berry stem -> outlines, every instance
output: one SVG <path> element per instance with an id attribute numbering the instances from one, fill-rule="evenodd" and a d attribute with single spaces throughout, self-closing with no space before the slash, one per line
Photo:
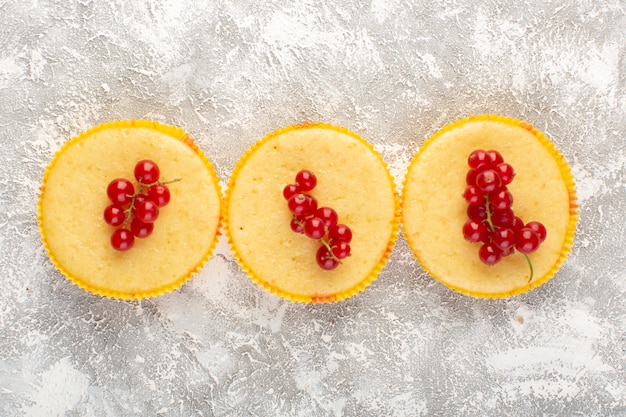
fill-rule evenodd
<path id="1" fill-rule="evenodd" d="M 332 258 L 334 259 L 341 264 L 342 263 L 341 260 L 334 256 L 331 245 L 330 244 L 330 240 L 327 241 L 326 239 L 322 238 L 318 240 L 320 241 L 319 242 L 327 248 Z"/>
<path id="2" fill-rule="evenodd" d="M 140 191 L 138 191 L 133 195 L 132 196 L 130 204 L 128 208 L 124 211 L 125 215 L 124 220 L 122 224 L 122 227 L 126 227 L 129 223 L 132 214 L 135 208 L 135 200 Z M 141 190 L 141 184 L 140 186 L 140 190 Z"/>
<path id="3" fill-rule="evenodd" d="M 155 185 L 164 185 L 180 181 L 183 179 L 181 178 L 177 178 L 169 181 L 156 181 L 152 183 L 146 183 L 146 184 L 139 182 L 140 185 L 140 189 L 136 194 L 143 190 L 143 187 L 148 188 Z"/>
<path id="4" fill-rule="evenodd" d="M 144 189 L 147 189 L 155 185 L 164 185 L 180 181 L 183 179 L 181 178 L 177 178 L 172 180 L 163 182 L 164 181 L 156 181 L 152 183 L 146 184 L 139 182 L 139 187 L 137 191 L 131 196 L 131 201 L 129 207 L 124 211 L 125 215 L 124 221 L 122 224 L 123 227 L 126 227 L 131 219 L 131 216 L 135 208 L 135 200 L 138 195 L 143 193 Z"/>
<path id="5" fill-rule="evenodd" d="M 492 213 L 490 207 L 490 201 L 489 194 L 485 194 L 485 201 L 486 217 L 487 215 L 486 220 L 490 228 L 491 232 L 495 232 L 495 225 L 494 227 L 491 217 L 492 219 Z"/>
<path id="6" fill-rule="evenodd" d="M 527 254 L 523 253 L 522 253 L 526 259 L 528 263 L 530 270 L 530 276 L 528 282 L 529 284 L 532 280 L 534 275 L 534 270 L 531 262 Z"/>

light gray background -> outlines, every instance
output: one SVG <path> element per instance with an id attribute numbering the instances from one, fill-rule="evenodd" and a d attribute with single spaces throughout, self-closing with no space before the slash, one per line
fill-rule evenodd
<path id="1" fill-rule="evenodd" d="M 0 416 L 237 416 L 600 415 L 626 415 L 625 325 L 626 121 L 626 22 L 624 1 L 375 0 L 262 2 L 245 0 L 197 1 L 94 1 L 2 0 L 0 12 Z M 579 187 L 580 217 L 573 253 L 552 281 L 527 294 L 507 300 L 477 300 L 457 294 L 436 283 L 415 263 L 402 236 L 387 268 L 366 292 L 336 305 L 298 305 L 278 299 L 251 283 L 236 264 L 223 240 L 207 266 L 177 293 L 139 302 L 114 301 L 87 294 L 64 279 L 45 258 L 35 219 L 39 183 L 46 165 L 66 140 L 96 124 L 114 119 L 147 118 L 184 127 L 213 162 L 224 184 L 243 150 L 272 130 L 309 119 L 345 126 L 374 143 L 400 185 L 409 160 L 424 139 L 449 122 L 476 113 L 496 113 L 526 119 L 548 134 L 570 163 Z"/>

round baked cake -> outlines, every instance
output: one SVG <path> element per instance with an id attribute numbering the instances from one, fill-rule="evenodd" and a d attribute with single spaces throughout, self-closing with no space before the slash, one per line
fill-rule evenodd
<path id="1" fill-rule="evenodd" d="M 577 220 L 577 207 L 574 180 L 567 162 L 547 137 L 527 122 L 495 115 L 479 115 L 457 121 L 444 127 L 424 143 L 411 162 L 404 182 L 402 198 L 403 231 L 414 254 L 426 271 L 436 279 L 450 288 L 468 295 L 486 298 L 497 298 L 516 295 L 543 284 L 554 275 L 564 262 L 571 249 Z M 495 185 L 484 179 L 490 176 L 483 173 L 480 180 L 470 174 L 471 164 L 478 166 L 481 155 L 496 151 L 515 172 L 495 166 L 503 161 L 494 162 L 491 171 L 503 170 L 503 178 L 509 176 L 506 182 L 497 175 L 498 186 L 506 189 L 498 196 L 492 193 L 491 201 L 485 190 Z M 466 223 L 481 211 L 468 208 L 478 200 L 483 205 L 481 221 L 474 225 L 484 234 L 466 232 Z M 536 230 L 535 237 L 525 229 L 532 228 L 531 223 L 540 223 L 545 229 L 543 236 Z M 510 215 L 497 213 L 499 209 L 510 210 L 519 219 L 507 224 Z M 518 231 L 507 245 L 505 228 Z M 467 190 L 477 183 L 481 191 Z M 534 239 L 539 246 L 524 246 Z"/>
<path id="2" fill-rule="evenodd" d="M 221 222 L 221 193 L 217 177 L 211 164 L 186 133 L 179 128 L 145 120 L 128 120 L 101 124 L 71 139 L 58 151 L 44 174 L 38 206 L 38 221 L 43 243 L 50 259 L 59 271 L 75 284 L 89 292 L 103 296 L 130 300 L 156 296 L 178 288 L 203 266 L 210 256 L 216 244 Z M 134 191 L 123 191 L 118 197 L 132 200 L 132 213 L 129 207 L 117 212 L 118 220 L 114 227 L 106 222 L 108 207 L 113 205 L 109 192 L 109 184 L 124 178 L 133 185 Z M 149 223 L 138 223 L 138 237 L 125 237 L 135 243 L 116 240 L 112 236 L 123 229 L 129 230 L 136 217 Z M 159 176 L 148 180 L 151 172 L 146 169 L 143 177 L 135 177 L 140 161 L 149 161 L 159 169 Z M 163 187 L 159 198 L 147 184 L 167 184 L 169 202 L 165 201 Z M 144 200 L 156 201 L 161 198 L 158 207 Z M 146 237 L 147 224 L 153 232 Z M 145 212 L 139 213 L 141 204 Z"/>
<path id="3" fill-rule="evenodd" d="M 393 180 L 382 158 L 367 141 L 346 129 L 319 123 L 305 123 L 275 131 L 252 146 L 238 162 L 231 177 L 226 194 L 225 223 L 227 236 L 237 261 L 252 280 L 267 290 L 290 301 L 310 303 L 333 302 L 353 296 L 375 280 L 388 260 L 397 236 L 399 225 L 399 204 Z M 316 179 L 316 187 L 305 194 L 316 200 L 318 208 L 332 208 L 337 214 L 336 224 L 348 226 L 352 233 L 350 256 L 338 255 L 340 259 L 325 258 L 334 269 L 322 269 L 317 256 L 326 242 L 328 248 L 337 246 L 328 237 L 332 232 L 322 236 L 294 231 L 292 224 L 295 215 L 285 194 L 287 185 L 294 184 L 297 174 L 302 171 L 312 172 Z"/>

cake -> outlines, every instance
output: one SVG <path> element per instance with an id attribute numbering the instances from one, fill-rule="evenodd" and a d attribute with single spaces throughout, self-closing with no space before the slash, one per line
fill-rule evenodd
<path id="1" fill-rule="evenodd" d="M 216 244 L 221 222 L 221 193 L 217 177 L 211 164 L 190 138 L 182 129 L 147 120 L 127 120 L 101 124 L 67 141 L 56 154 L 44 173 L 38 205 L 38 222 L 43 243 L 49 257 L 58 270 L 73 283 L 92 293 L 107 297 L 131 300 L 157 296 L 178 288 L 195 274 L 209 258 Z M 154 161 L 160 170 L 160 182 L 169 182 L 169 204 L 158 209 L 158 218 L 154 221 L 152 234 L 144 238 L 136 238 L 130 250 L 116 250 L 112 244 L 112 234 L 118 229 L 105 222 L 105 208 L 112 204 L 107 194 L 108 185 L 117 178 L 124 178 L 134 181 L 136 189 L 140 187 L 133 177 L 134 167 L 142 160 Z"/>
<path id="2" fill-rule="evenodd" d="M 527 122 L 496 115 L 480 115 L 459 120 L 442 128 L 424 143 L 411 162 L 404 181 L 402 196 L 402 227 L 407 240 L 415 256 L 430 275 L 448 287 L 464 294 L 484 298 L 498 298 L 516 295 L 541 285 L 554 276 L 571 250 L 577 221 L 577 207 L 574 180 L 567 162 L 547 137 Z M 514 179 L 507 187 L 513 197 L 512 210 L 524 221 L 536 221 L 542 223 L 547 231 L 545 239 L 534 252 L 527 254 L 515 251 L 494 264 L 485 264 L 478 256 L 479 245 L 467 240 L 462 230 L 468 219 L 468 203 L 464 197 L 469 182 L 468 171 L 468 155 L 477 150 L 495 150 L 515 169 Z"/>
<path id="3" fill-rule="evenodd" d="M 272 293 L 295 302 L 314 303 L 335 302 L 355 295 L 376 279 L 390 256 L 399 229 L 399 204 L 393 180 L 382 158 L 368 142 L 349 130 L 322 123 L 303 123 L 278 130 L 266 136 L 251 147 L 238 162 L 231 176 L 226 193 L 225 210 L 225 230 L 236 260 L 253 281 Z M 350 256 L 338 261 L 335 269 L 323 270 L 316 261 L 316 254 L 322 246 L 319 239 L 295 232 L 290 226 L 294 217 L 283 191 L 303 169 L 316 175 L 317 185 L 310 193 L 318 202 L 319 207 L 330 207 L 336 211 L 339 223 L 348 225 L 352 233 Z"/>

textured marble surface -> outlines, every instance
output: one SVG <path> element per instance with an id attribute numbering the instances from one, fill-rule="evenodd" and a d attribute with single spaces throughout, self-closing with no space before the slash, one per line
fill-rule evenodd
<path id="1" fill-rule="evenodd" d="M 626 415 L 626 19 L 623 0 L 522 1 L 468 0 L 277 1 L 223 0 L 212 2 L 151 0 L 120 2 L 98 1 L 1 0 L 0 15 L 0 416 L 225 416 Z M 479 300 L 456 294 L 431 279 L 414 260 L 402 236 L 387 268 L 367 291 L 336 305 L 299 305 L 280 300 L 254 285 L 240 270 L 223 241 L 204 269 L 178 292 L 139 302 L 114 301 L 87 294 L 64 279 L 48 261 L 41 245 L 35 217 L 38 188 L 45 166 L 64 141 L 96 124 L 113 119 L 149 118 L 184 127 L 214 163 L 224 184 L 243 150 L 273 129 L 310 119 L 346 126 L 375 144 L 400 185 L 408 162 L 423 140 L 446 123 L 475 113 L 499 113 L 528 120 L 547 133 L 569 161 L 577 182 L 581 210 L 575 245 L 569 259 L 553 279 L 540 288 L 509 300 Z"/>

